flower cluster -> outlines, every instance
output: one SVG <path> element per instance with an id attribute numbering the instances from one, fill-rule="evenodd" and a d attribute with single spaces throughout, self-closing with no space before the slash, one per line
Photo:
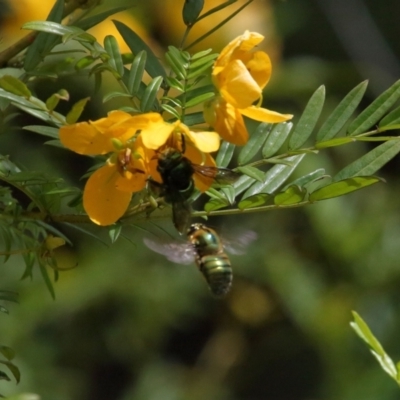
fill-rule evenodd
<path id="1" fill-rule="evenodd" d="M 82 122 L 61 127 L 60 132 L 60 139 L 64 146 L 79 154 L 88 155 L 109 155 L 106 162 L 89 177 L 84 190 L 83 205 L 90 219 L 98 225 L 111 225 L 124 215 L 131 201 L 132 194 L 144 189 L 148 179 L 162 182 L 157 170 L 158 156 L 163 149 L 172 147 L 181 151 L 182 136 L 186 143 L 185 156 L 192 164 L 216 165 L 210 153 L 219 150 L 220 137 L 237 145 L 244 145 L 249 138 L 243 119 L 243 115 L 258 121 L 277 123 L 290 119 L 292 115 L 283 115 L 252 104 L 256 102 L 261 103 L 262 90 L 268 82 L 271 74 L 271 64 L 268 55 L 262 51 L 250 52 L 264 37 L 257 33 L 246 32 L 225 47 L 215 62 L 212 74 L 213 81 L 218 93 L 212 101 L 205 105 L 204 115 L 206 121 L 215 131 L 194 132 L 180 121 L 166 122 L 159 113 L 147 113 L 133 116 L 123 111 L 111 111 L 107 117 L 96 121 Z M 193 177 L 196 185 L 202 191 L 208 190 L 210 182 L 206 183 L 195 173 Z"/>

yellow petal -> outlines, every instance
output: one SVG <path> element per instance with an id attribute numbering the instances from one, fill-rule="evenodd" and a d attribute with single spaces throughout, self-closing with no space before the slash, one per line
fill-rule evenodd
<path id="1" fill-rule="evenodd" d="M 60 140 L 64 146 L 79 154 L 90 155 L 105 154 L 113 150 L 114 148 L 110 139 L 99 131 L 96 126 L 87 122 L 83 122 L 75 124 L 61 127 L 59 133 Z"/>
<path id="2" fill-rule="evenodd" d="M 130 192 L 124 192 L 116 189 L 116 182 L 120 176 L 115 165 L 106 164 L 91 175 L 86 184 L 84 189 L 83 202 L 84 207 L 90 219 L 95 223 L 103 226 L 112 224 L 118 220 L 125 212 L 129 205 L 132 195 Z"/>
<path id="3" fill-rule="evenodd" d="M 188 135 L 193 144 L 201 151 L 207 153 L 217 151 L 219 148 L 220 142 L 220 138 L 218 133 L 210 131 L 197 132 L 189 131 L 187 135 Z"/>
<path id="4" fill-rule="evenodd" d="M 166 142 L 175 128 L 175 124 L 170 124 L 165 122 L 159 114 L 157 114 L 160 118 L 156 120 L 149 120 L 146 125 L 142 128 L 141 132 L 141 136 L 143 144 L 146 148 L 156 150 L 166 143 Z"/>
<path id="5" fill-rule="evenodd" d="M 240 59 L 248 52 L 261 42 L 265 37 L 259 33 L 246 31 L 243 35 L 241 35 L 230 42 L 221 52 L 219 56 L 214 64 L 213 74 L 219 74 L 222 69 L 231 61 L 235 59 Z"/>
<path id="6" fill-rule="evenodd" d="M 241 114 L 247 117 L 257 121 L 269 123 L 278 123 L 286 121 L 291 119 L 294 115 L 287 114 L 283 114 L 263 108 L 253 106 L 238 110 Z"/>
<path id="7" fill-rule="evenodd" d="M 251 58 L 248 61 L 242 60 L 245 63 L 246 67 L 253 78 L 261 89 L 264 88 L 269 81 L 271 76 L 272 70 L 272 66 L 271 61 L 269 57 L 266 53 L 261 51 L 256 52 L 251 54 Z"/>
<path id="8" fill-rule="evenodd" d="M 222 138 L 227 141 L 236 145 L 243 146 L 248 140 L 248 134 L 243 118 L 238 109 L 234 107 L 221 98 L 217 98 L 210 103 L 206 103 L 205 107 L 205 119 Z M 210 116 L 213 110 L 212 118 Z"/>
<path id="9" fill-rule="evenodd" d="M 229 103 L 238 108 L 246 108 L 261 97 L 261 89 L 241 60 L 236 60 L 229 63 L 217 77 L 219 91 L 223 98 Z"/>
<path id="10" fill-rule="evenodd" d="M 199 149 L 189 145 L 186 150 L 185 157 L 189 159 L 194 166 L 195 172 L 193 176 L 194 181 L 197 188 L 202 192 L 206 192 L 214 182 L 215 175 L 205 174 L 200 173 L 201 169 L 201 166 L 216 167 L 216 163 L 210 154 L 200 152 Z M 216 175 L 217 170 L 215 170 Z"/>

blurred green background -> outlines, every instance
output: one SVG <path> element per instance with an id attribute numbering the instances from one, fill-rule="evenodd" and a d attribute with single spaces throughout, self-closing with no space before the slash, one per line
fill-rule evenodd
<path id="1" fill-rule="evenodd" d="M 234 283 L 231 293 L 223 300 L 213 300 L 196 266 L 174 265 L 142 244 L 143 229 L 128 228 L 125 233 L 135 245 L 122 239 L 108 247 L 69 228 L 58 226 L 73 240 L 74 248 L 64 250 L 65 267 L 78 266 L 63 272 L 55 285 L 56 301 L 52 300 L 38 272 L 33 281 L 19 281 L 24 268 L 22 260 L 16 257 L 1 265 L 1 288 L 20 292 L 20 305 L 8 305 L 10 316 L 1 315 L 1 342 L 17 350 L 16 364 L 21 368 L 22 380 L 18 387 L 0 380 L 0 393 L 34 392 L 44 400 L 168 399 L 297 400 L 335 399 L 347 400 L 399 399 L 399 389 L 382 370 L 350 328 L 351 310 L 358 310 L 395 360 L 400 360 L 400 205 L 400 163 L 396 158 L 380 174 L 387 182 L 347 196 L 319 203 L 306 208 L 210 219 L 210 225 L 238 234 L 250 229 L 257 232 L 258 238 L 243 256 L 232 256 Z M 321 118 L 322 122 L 347 92 L 362 80 L 371 80 L 363 107 L 400 77 L 400 48 L 398 20 L 400 4 L 397 0 L 303 0 L 269 1 L 256 0 L 249 8 L 229 23 L 224 31 L 215 34 L 205 46 L 220 50 L 227 42 L 247 29 L 258 31 L 266 36 L 265 45 L 274 61 L 273 78 L 265 93 L 265 106 L 283 113 L 293 113 L 298 118 L 310 95 L 322 84 L 326 85 L 327 101 Z M 32 169 L 54 171 L 55 177 L 62 173 L 67 182 L 83 187 L 79 178 L 90 165 L 89 161 L 63 150 L 42 145 L 42 138 L 8 127 L 0 135 L 1 152 Z M 184 29 L 179 24 L 182 1 L 149 0 L 145 1 L 104 0 L 104 8 L 125 4 L 133 6 L 128 14 L 158 52 L 170 44 L 178 45 Z M 358 142 L 340 149 L 307 156 L 295 174 L 300 175 L 322 167 L 332 174 L 367 151 L 369 146 Z M 76 100 L 92 93 L 93 86 L 86 80 L 66 80 L 36 86 L 39 95 L 44 97 L 61 87 L 67 88 Z M 2 0 L 0 4 L 1 21 L 6 37 L 15 6 L 20 0 Z M 92 100 L 84 117 L 95 119 L 104 115 L 109 105 Z M 21 115 L 18 125 L 37 123 L 32 118 Z M 143 224 L 143 228 L 162 234 L 156 227 Z M 217 5 L 220 1 L 206 0 L 206 7 Z M 114 19 L 128 18 L 119 14 Z M 171 222 L 162 226 L 171 229 Z"/>

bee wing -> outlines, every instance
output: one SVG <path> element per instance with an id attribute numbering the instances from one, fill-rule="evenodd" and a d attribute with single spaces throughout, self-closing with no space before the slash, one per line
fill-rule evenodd
<path id="1" fill-rule="evenodd" d="M 209 181 L 215 182 L 221 185 L 225 185 L 230 184 L 236 181 L 236 180 L 242 175 L 238 173 L 231 170 L 227 168 L 222 168 L 211 166 L 193 164 L 192 166 L 197 173 L 201 175 L 205 180 Z"/>
<path id="2" fill-rule="evenodd" d="M 241 255 L 246 253 L 247 248 L 251 243 L 257 239 L 257 233 L 253 231 L 249 230 L 243 233 L 239 236 L 234 239 L 228 240 L 230 239 L 222 239 L 224 248 L 228 253 L 235 255 Z"/>
<path id="3" fill-rule="evenodd" d="M 195 253 L 193 248 L 190 243 L 183 243 L 167 242 L 157 241 L 145 237 L 143 240 L 144 244 L 150 249 L 157 253 L 164 255 L 167 259 L 175 263 L 187 265 L 193 263 L 195 258 Z"/>

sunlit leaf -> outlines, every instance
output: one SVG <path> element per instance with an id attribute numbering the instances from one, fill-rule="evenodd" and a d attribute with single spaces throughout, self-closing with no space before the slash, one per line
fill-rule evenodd
<path id="1" fill-rule="evenodd" d="M 266 172 L 263 182 L 256 182 L 244 193 L 243 198 L 244 198 L 260 193 L 266 193 L 270 194 L 275 192 L 288 178 L 306 154 L 302 154 L 300 155 L 293 156 L 285 158 L 287 162 L 288 160 L 292 165 L 285 165 L 281 164 L 275 165 Z"/>
<path id="2" fill-rule="evenodd" d="M 253 159 L 263 146 L 267 138 L 270 133 L 272 128 L 272 124 L 260 123 L 257 128 L 252 134 L 246 144 L 241 150 L 238 157 L 238 162 L 240 166 L 247 163 Z"/>
<path id="3" fill-rule="evenodd" d="M 289 140 L 289 149 L 296 149 L 302 146 L 307 140 L 311 134 L 316 124 L 321 113 L 325 98 L 325 86 L 320 86 L 314 93 L 309 100 L 305 109 L 299 120 L 296 125 L 292 134 Z"/>
<path id="4" fill-rule="evenodd" d="M 156 108 L 155 105 L 156 98 L 161 85 L 163 81 L 163 79 L 160 75 L 159 77 L 153 79 L 148 85 L 143 95 L 140 107 L 142 112 L 147 112 L 152 110 Z"/>
<path id="5" fill-rule="evenodd" d="M 263 158 L 268 158 L 276 154 L 286 140 L 292 128 L 293 124 L 291 123 L 281 123 L 273 126 L 273 127 L 262 149 L 262 154 Z"/>
<path id="6" fill-rule="evenodd" d="M 294 185 L 289 187 L 284 191 L 275 195 L 274 200 L 275 205 L 286 205 L 299 203 L 304 200 L 306 194 L 306 190 L 296 185 Z"/>
<path id="7" fill-rule="evenodd" d="M 72 124 L 77 122 L 83 111 L 87 103 L 90 99 L 90 97 L 88 97 L 80 100 L 74 104 L 72 108 L 69 112 L 66 117 L 66 121 L 68 124 Z"/>
<path id="8" fill-rule="evenodd" d="M 265 172 L 262 171 L 257 168 L 249 166 L 243 166 L 241 167 L 237 167 L 236 170 L 250 177 L 251 177 L 260 182 L 263 182 L 265 176 Z"/>
<path id="9" fill-rule="evenodd" d="M 371 176 L 400 152 L 400 140 L 390 140 L 378 146 L 358 159 L 341 170 L 333 177 L 333 181 L 340 181 L 355 176 Z"/>
<path id="10" fill-rule="evenodd" d="M 104 47 L 107 53 L 110 57 L 109 61 L 108 62 L 119 76 L 120 77 L 122 77 L 124 73 L 124 67 L 121 54 L 119 48 L 118 43 L 115 37 L 111 35 L 107 35 L 104 40 Z"/>
<path id="11" fill-rule="evenodd" d="M 263 193 L 259 193 L 248 197 L 242 200 L 238 203 L 238 208 L 241 210 L 258 207 L 266 205 L 269 202 L 272 197 L 270 194 Z"/>
<path id="12" fill-rule="evenodd" d="M 233 156 L 235 148 L 235 145 L 232 144 L 226 141 L 223 141 L 219 149 L 216 159 L 215 159 L 217 166 L 222 167 L 228 167 L 229 164 Z"/>
<path id="13" fill-rule="evenodd" d="M 234 182 L 232 186 L 235 188 L 235 192 L 236 196 L 244 191 L 252 185 L 255 181 L 255 179 L 250 177 L 246 175 L 242 175 L 238 180 Z"/>
<path id="14" fill-rule="evenodd" d="M 111 240 L 111 243 L 115 243 L 119 237 L 121 233 L 122 229 L 122 225 L 116 224 L 109 229 L 109 236 Z"/>
<path id="15" fill-rule="evenodd" d="M 284 191 L 290 187 L 295 185 L 300 187 L 304 187 L 304 186 L 317 180 L 325 176 L 325 170 L 321 168 L 310 173 L 300 177 L 291 182 L 287 185 L 283 187 Z"/>
<path id="16" fill-rule="evenodd" d="M 400 107 L 397 107 L 397 108 L 393 110 L 382 119 L 379 124 L 379 128 L 384 127 L 392 125 L 399 125 L 400 123 Z"/>
<path id="17" fill-rule="evenodd" d="M 371 352 L 378 361 L 386 373 L 394 379 L 397 380 L 397 370 L 391 358 L 389 357 L 380 343 L 373 334 L 368 326 L 358 313 L 354 311 L 352 312 L 354 320 L 350 325 L 356 333 L 370 348 Z"/>
<path id="18" fill-rule="evenodd" d="M 376 99 L 361 113 L 357 117 L 351 124 L 348 129 L 348 135 L 355 135 L 366 132 L 366 131 L 377 123 L 400 97 L 400 80 L 399 80 L 384 92 Z"/>
<path id="19" fill-rule="evenodd" d="M 24 97 L 28 99 L 30 98 L 31 94 L 30 90 L 28 88 L 22 81 L 15 77 L 10 75 L 5 75 L 0 78 L 0 87 L 6 91 L 15 94 L 15 95 Z"/>
<path id="20" fill-rule="evenodd" d="M 349 119 L 359 104 L 366 90 L 369 81 L 363 81 L 349 92 L 338 105 L 333 112 L 332 112 L 318 132 L 316 138 L 317 142 L 326 141 L 334 137 L 342 128 Z"/>
<path id="21" fill-rule="evenodd" d="M 225 199 L 212 199 L 205 204 L 204 209 L 207 212 L 214 211 L 228 206 L 229 204 L 229 202 Z"/>
<path id="22" fill-rule="evenodd" d="M 334 182 L 323 187 L 318 189 L 309 195 L 309 201 L 316 201 L 323 200 L 340 196 L 362 189 L 373 184 L 377 183 L 381 181 L 379 178 L 370 176 L 355 176 L 355 177 L 342 180 Z"/>
<path id="23" fill-rule="evenodd" d="M 138 93 L 145 69 L 147 58 L 147 53 L 144 51 L 140 51 L 135 57 L 132 63 L 129 73 L 128 86 L 128 90 L 132 95 Z"/>
<path id="24" fill-rule="evenodd" d="M 356 138 L 346 136 L 348 137 L 341 137 L 319 142 L 315 144 L 315 148 L 317 149 L 321 149 L 331 147 L 341 146 L 341 145 L 353 142 L 357 141 L 356 140 Z"/>
<path id="25" fill-rule="evenodd" d="M 215 93 L 213 92 L 209 92 L 190 99 L 190 100 L 186 102 L 186 108 L 188 108 L 193 107 L 210 99 L 214 97 L 215 95 Z"/>

